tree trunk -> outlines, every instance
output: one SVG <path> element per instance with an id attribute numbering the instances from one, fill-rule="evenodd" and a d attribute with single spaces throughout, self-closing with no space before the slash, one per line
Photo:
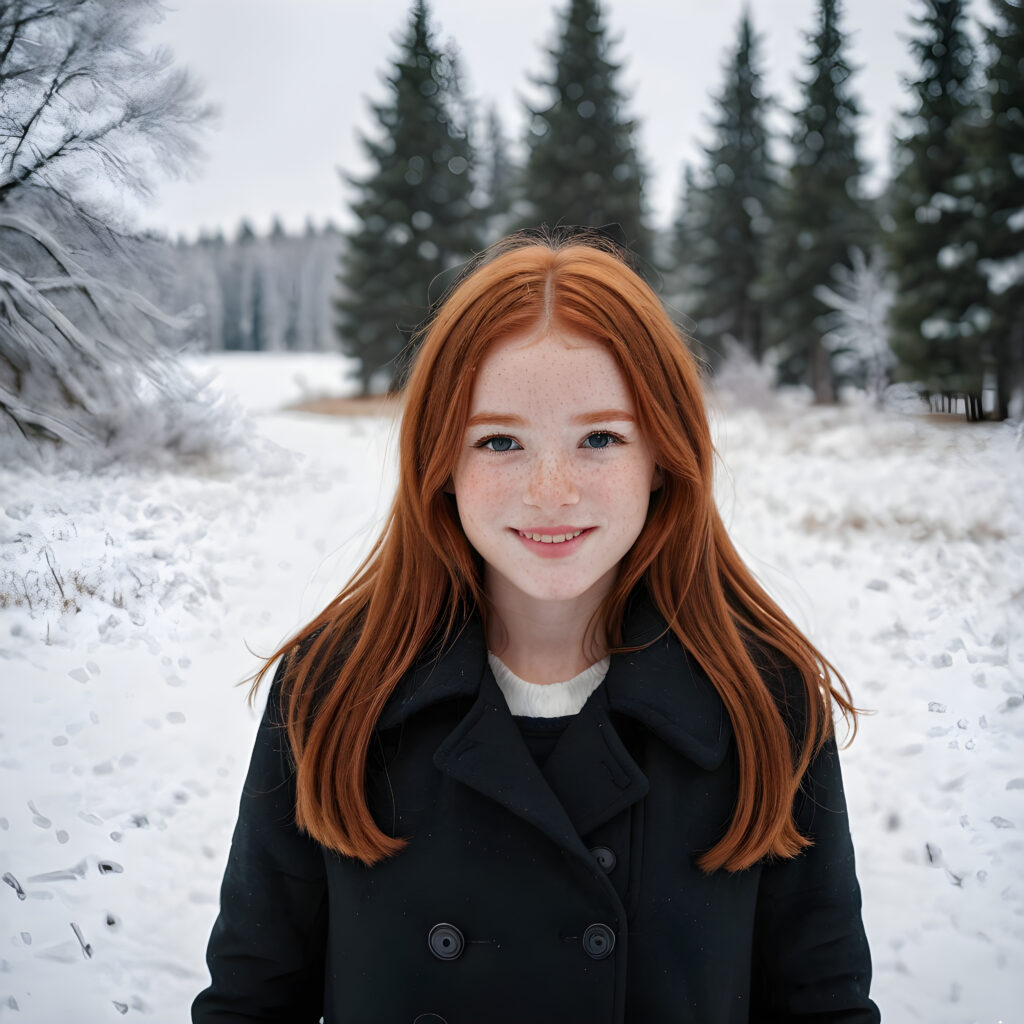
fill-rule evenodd
<path id="1" fill-rule="evenodd" d="M 996 401 L 995 418 L 1000 421 L 1006 420 L 1010 413 L 1010 405 L 1015 389 L 1024 389 L 1024 317 L 1008 324 L 1008 329 L 1000 334 L 995 343 L 996 377 Z"/>
<path id="2" fill-rule="evenodd" d="M 814 393 L 816 404 L 831 404 L 835 402 L 835 396 L 830 361 L 830 353 L 822 344 L 820 338 L 814 338 L 811 342 L 808 353 L 808 367 L 809 383 Z"/>

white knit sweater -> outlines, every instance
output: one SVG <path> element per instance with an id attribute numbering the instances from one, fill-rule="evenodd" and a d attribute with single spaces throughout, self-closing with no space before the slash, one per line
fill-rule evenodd
<path id="1" fill-rule="evenodd" d="M 604 679 L 609 667 L 609 658 L 605 657 L 571 679 L 561 682 L 549 684 L 537 684 L 526 681 L 516 675 L 494 654 L 489 652 L 488 660 L 495 678 L 506 699 L 511 712 L 515 716 L 551 718 L 575 714 L 579 712 L 589 697 Z"/>

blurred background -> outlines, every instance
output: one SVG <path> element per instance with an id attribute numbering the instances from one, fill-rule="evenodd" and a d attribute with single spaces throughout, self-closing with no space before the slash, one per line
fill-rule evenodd
<path id="1" fill-rule="evenodd" d="M 165 351 L 334 351 L 348 355 L 358 392 L 382 392 L 393 386 L 411 334 L 468 257 L 513 229 L 541 224 L 594 226 L 629 247 L 712 373 L 730 356 L 770 367 L 779 383 L 809 387 L 817 402 L 832 402 L 843 387 L 922 397 L 935 410 L 1003 420 L 1019 412 L 1024 360 L 1021 9 L 1009 0 L 719 4 L 710 11 L 654 2 L 487 5 L 386 2 L 356 13 L 348 5 L 306 2 L 283 13 L 277 3 L 185 0 L 168 9 L 147 0 L 117 14 L 110 3 L 5 4 L 1 77 L 4 127 L 0 201 L 6 319 L 2 330 L 5 428 L 47 436 L 90 435 L 89 415 L 38 378 L 44 369 L 66 377 L 82 351 L 52 320 L 61 310 L 89 323 L 90 344 L 111 352 L 101 387 L 132 403 L 125 364 L 147 362 L 150 381 Z M 106 401 L 94 411 L 114 430 Z M 51 344 L 25 341 L 38 328 Z M 184 400 L 180 379 L 164 387 Z"/>
<path id="2" fill-rule="evenodd" d="M 399 387 L 416 329 L 472 254 L 519 227 L 590 227 L 628 247 L 705 368 L 717 452 L 716 497 L 736 547 L 788 614 L 841 671 L 867 715 L 843 762 L 878 999 L 886 1020 L 952 1024 L 1018 1020 L 1024 1001 L 1024 846 L 1024 56 L 1024 3 L 1004 0 L 780 0 L 772 3 L 581 0 L 330 2 L 326 0 L 0 0 L 0 876 L 0 1020 L 182 1020 L 206 978 L 203 958 L 257 717 L 234 684 L 334 597 L 375 539 L 391 499 Z"/>

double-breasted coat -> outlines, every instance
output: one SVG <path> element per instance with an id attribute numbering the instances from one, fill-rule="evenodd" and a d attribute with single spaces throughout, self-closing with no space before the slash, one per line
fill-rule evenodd
<path id="1" fill-rule="evenodd" d="M 751 1020 L 867 1024 L 880 1018 L 869 996 L 870 964 L 838 759 L 831 741 L 812 764 L 796 802 L 797 823 L 814 844 L 795 859 L 761 863 L 739 873 L 701 873 L 694 860 L 724 833 L 736 796 L 737 767 L 730 721 L 716 691 L 650 604 L 642 603 L 627 618 L 627 645 L 659 639 L 635 653 L 612 656 L 607 677 L 570 722 L 541 768 L 532 757 L 487 664 L 483 629 L 474 619 L 444 653 L 410 672 L 395 691 L 378 723 L 366 785 L 372 813 L 385 833 L 410 838 L 403 852 L 372 867 L 322 848 L 294 825 L 294 781 L 275 677 L 252 755 L 208 951 L 212 983 L 193 1003 L 194 1024 L 249 1021 L 342 1024 L 738 1024 Z"/>

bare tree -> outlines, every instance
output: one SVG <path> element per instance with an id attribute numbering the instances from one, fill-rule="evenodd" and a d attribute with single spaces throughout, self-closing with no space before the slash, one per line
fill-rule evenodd
<path id="1" fill-rule="evenodd" d="M 140 44 L 144 31 L 163 16 L 160 3 L 150 0 L 9 0 L 0 4 L 0 415 L 0 437 L 57 440 L 79 445 L 113 444 L 129 422 L 134 439 L 187 451 L 200 443 L 195 421 L 167 432 L 174 417 L 160 415 L 159 402 L 187 402 L 194 388 L 157 340 L 156 327 L 171 321 L 132 288 L 146 244 L 126 230 L 128 200 L 151 195 L 160 177 L 183 174 L 196 160 L 200 138 L 211 112 L 188 73 L 175 67 L 169 50 L 147 50 Z"/>

